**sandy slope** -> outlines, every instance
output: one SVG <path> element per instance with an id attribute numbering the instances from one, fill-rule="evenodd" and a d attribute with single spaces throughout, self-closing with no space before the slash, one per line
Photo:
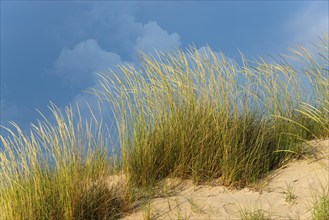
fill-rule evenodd
<path id="1" fill-rule="evenodd" d="M 312 143 L 320 152 L 316 158 L 300 161 L 293 162 L 279 169 L 274 171 L 258 190 L 253 189 L 231 190 L 225 187 L 220 186 L 202 185 L 197 186 L 193 185 L 191 181 L 184 181 L 179 184 L 175 191 L 174 195 L 161 198 L 156 198 L 151 200 L 148 206 L 141 207 L 131 214 L 122 218 L 125 219 L 143 219 L 148 216 L 155 219 L 240 219 L 240 209 L 254 210 L 261 209 L 270 214 L 272 219 L 310 219 L 315 194 L 320 194 L 325 187 L 328 191 L 329 173 L 329 140 L 312 141 Z"/>

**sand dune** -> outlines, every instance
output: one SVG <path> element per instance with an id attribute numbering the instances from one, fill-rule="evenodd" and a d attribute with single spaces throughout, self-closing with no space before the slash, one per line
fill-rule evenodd
<path id="1" fill-rule="evenodd" d="M 315 157 L 304 160 L 294 161 L 276 170 L 260 184 L 255 188 L 246 188 L 239 190 L 228 189 L 227 187 L 219 186 L 213 183 L 205 184 L 196 186 L 190 181 L 170 180 L 166 180 L 176 186 L 173 194 L 162 198 L 154 198 L 148 204 L 138 208 L 135 212 L 123 217 L 122 219 L 144 219 L 148 217 L 155 219 L 241 219 L 241 210 L 253 211 L 260 210 L 264 211 L 272 219 L 310 219 L 315 196 L 321 194 L 325 189 L 328 194 L 329 170 L 329 140 L 312 141 L 311 143 L 318 151 Z"/>

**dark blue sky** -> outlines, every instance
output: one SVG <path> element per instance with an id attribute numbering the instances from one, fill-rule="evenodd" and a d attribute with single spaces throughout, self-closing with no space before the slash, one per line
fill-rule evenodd
<path id="1" fill-rule="evenodd" d="M 1 1 L 1 125 L 8 125 L 8 121 L 12 120 L 25 127 L 39 116 L 36 109 L 46 112 L 50 100 L 62 108 L 72 102 L 83 103 L 85 99 L 95 105 L 95 98 L 87 95 L 81 91 L 97 85 L 96 72 L 102 72 L 124 62 L 137 63 L 136 51 L 166 50 L 185 48 L 192 44 L 198 47 L 209 45 L 216 51 L 223 51 L 226 56 L 233 58 L 238 57 L 238 48 L 249 58 L 287 52 L 287 47 L 292 47 L 299 43 L 309 46 L 323 32 L 328 33 L 328 1 L 222 1 L 144 2 L 66 1 Z"/>

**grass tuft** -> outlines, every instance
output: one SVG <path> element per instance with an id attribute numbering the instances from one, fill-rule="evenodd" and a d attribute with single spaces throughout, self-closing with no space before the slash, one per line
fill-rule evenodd
<path id="1" fill-rule="evenodd" d="M 313 208 L 312 219 L 315 220 L 324 220 L 329 219 L 329 195 L 324 195 L 317 199 L 317 200 Z"/>
<path id="2" fill-rule="evenodd" d="M 83 123 L 81 118 L 76 118 L 71 107 L 66 108 L 65 116 L 54 104 L 50 107 L 56 124 L 51 123 L 46 119 L 39 121 L 37 125 L 33 125 L 30 134 L 24 134 L 17 125 L 13 124 L 17 131 L 4 128 L 11 134 L 7 137 L 0 136 L 3 147 L 0 152 L 0 219 L 111 219 L 118 215 L 127 204 L 100 180 L 108 176 L 112 172 L 110 159 L 108 152 L 106 139 L 107 135 L 101 124 L 93 120 Z"/>
<path id="3" fill-rule="evenodd" d="M 89 220 L 96 219 L 117 219 L 125 208 L 125 202 L 121 195 L 118 195 L 115 188 L 109 188 L 105 181 L 97 181 L 88 186 L 83 189 L 77 204 L 74 215 L 74 219 L 91 219 Z"/>
<path id="4" fill-rule="evenodd" d="M 254 183 L 292 157 L 300 158 L 306 150 L 301 143 L 306 140 L 329 136 L 327 128 L 329 115 L 328 109 L 328 80 L 329 76 L 327 51 L 328 47 L 328 37 L 324 36 L 322 43 L 318 48 L 318 57 L 302 47 L 292 51 L 292 60 L 300 60 L 301 64 L 290 64 L 285 60 L 270 63 L 262 60 L 251 62 L 241 56 L 242 66 L 209 48 L 201 50 L 192 47 L 186 52 L 179 50 L 168 54 L 160 53 L 153 57 L 142 53 L 140 67 L 128 66 L 120 66 L 120 73 L 100 74 L 102 89 L 93 91 L 96 95 L 112 104 L 114 111 L 123 154 L 123 169 L 128 176 L 129 182 L 137 186 L 152 187 L 160 180 L 170 176 L 190 178 L 198 182 L 220 177 L 225 184 L 240 187 Z"/>
<path id="5" fill-rule="evenodd" d="M 243 210 L 240 212 L 240 216 L 242 220 L 268 220 L 272 219 L 268 216 L 266 214 L 263 210 L 259 209 L 258 209 L 254 211 Z"/>

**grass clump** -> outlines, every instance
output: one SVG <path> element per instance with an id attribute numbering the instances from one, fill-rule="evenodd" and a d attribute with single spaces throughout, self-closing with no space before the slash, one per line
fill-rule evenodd
<path id="1" fill-rule="evenodd" d="M 252 211 L 244 209 L 240 211 L 240 216 L 242 220 L 270 220 L 271 218 L 266 214 L 264 210 L 260 209 L 258 209 L 254 211 Z"/>
<path id="2" fill-rule="evenodd" d="M 294 191 L 295 191 L 292 185 L 289 184 L 285 184 L 287 185 L 287 189 L 282 193 L 286 194 L 285 199 L 286 202 L 291 204 L 295 204 L 297 199 L 297 197 Z"/>
<path id="3" fill-rule="evenodd" d="M 32 125 L 31 134 L 24 134 L 17 125 L 13 124 L 17 131 L 5 128 L 9 133 L 8 137 L 0 136 L 2 147 L 0 153 L 0 219 L 111 219 L 117 217 L 126 205 L 123 195 L 117 194 L 117 190 L 106 187 L 105 180 L 112 171 L 107 149 L 106 131 L 101 124 L 94 120 L 83 122 L 81 117 L 75 117 L 72 108 L 68 107 L 64 116 L 53 104 L 51 108 L 55 121 L 55 125 L 45 118 L 36 125 Z"/>
<path id="4" fill-rule="evenodd" d="M 125 208 L 125 202 L 121 195 L 118 195 L 115 188 L 109 188 L 106 182 L 97 180 L 97 181 L 89 186 L 84 186 L 87 187 L 81 191 L 85 192 L 79 196 L 77 207 L 75 210 L 74 219 L 115 219 L 119 217 L 122 212 Z"/>
<path id="5" fill-rule="evenodd" d="M 312 209 L 311 211 L 313 220 L 322 220 L 329 219 L 329 187 L 328 183 L 327 183 L 323 185 L 321 184 L 320 190 L 318 189 L 310 188 L 312 189 L 313 201 Z"/>
<path id="6" fill-rule="evenodd" d="M 197 182 L 213 178 L 221 177 L 225 185 L 245 186 L 258 180 L 291 157 L 302 155 L 304 150 L 299 142 L 319 136 L 328 136 L 328 132 L 324 131 L 306 114 L 302 109 L 304 103 L 317 109 L 323 113 L 323 119 L 328 117 L 328 58 L 326 54 L 328 47 L 328 37 L 324 36 L 318 50 L 319 56 L 313 55 L 303 47 L 292 51 L 292 59 L 301 61 L 302 67 L 295 67 L 284 60 L 271 63 L 261 60 L 253 63 L 246 60 L 242 55 L 242 66 L 209 48 L 201 50 L 193 48 L 185 52 L 179 50 L 171 53 L 161 53 L 154 57 L 142 54 L 142 66 L 136 67 L 127 65 L 120 67 L 121 73 L 101 74 L 101 89 L 93 92 L 113 105 L 123 154 L 123 168 L 131 183 L 139 186 L 148 187 L 153 185 L 159 180 L 171 175 L 186 178 L 191 178 Z M 327 126 L 327 119 L 324 122 Z"/>
<path id="7" fill-rule="evenodd" d="M 327 194 L 328 195 L 323 195 L 317 199 L 317 200 L 313 208 L 312 219 L 315 220 L 322 220 L 329 219 L 329 195 Z"/>
<path id="8" fill-rule="evenodd" d="M 50 106 L 56 123 L 54 124 L 45 118 L 32 127 L 29 134 L 24 134 L 18 126 L 14 124 L 15 131 L 4 127 L 10 135 L 6 137 L 1 135 L 0 168 L 0 218 L 9 219 L 116 219 L 131 206 L 135 200 L 156 194 L 156 183 L 167 177 L 192 178 L 196 183 L 220 177 L 224 185 L 243 187 L 254 183 L 292 157 L 300 157 L 305 151 L 303 141 L 315 138 L 329 137 L 329 81 L 328 36 L 324 36 L 321 43 L 318 47 L 317 56 L 302 47 L 291 51 L 294 62 L 300 62 L 303 66 L 290 64 L 284 59 L 271 63 L 262 60 L 255 62 L 248 61 L 241 55 L 241 65 L 227 58 L 223 54 L 212 51 L 209 47 L 201 50 L 192 48 L 184 52 L 180 50 L 170 53 L 160 53 L 153 57 L 142 53 L 140 67 L 126 65 L 119 67 L 120 73 L 100 74 L 100 90 L 93 90 L 94 94 L 111 104 L 119 137 L 122 155 L 118 158 L 119 164 L 113 164 L 108 151 L 108 141 L 109 133 L 102 123 L 96 121 L 92 113 L 92 119 L 84 121 L 79 114 L 74 116 L 72 107 L 67 108 L 64 115 L 55 105 Z M 117 166 L 127 179 L 128 184 L 120 185 L 124 188 L 119 191 L 120 182 L 109 187 L 107 177 L 114 174 L 113 168 Z M 314 210 L 314 216 L 322 216 L 327 201 L 325 196 Z M 263 212 L 244 213 L 245 219 L 265 219 Z"/>

